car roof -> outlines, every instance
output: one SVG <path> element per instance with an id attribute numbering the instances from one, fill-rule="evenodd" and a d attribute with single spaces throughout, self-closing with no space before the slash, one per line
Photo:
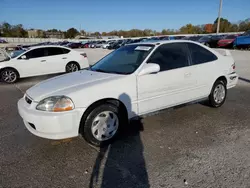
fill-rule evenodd
<path id="1" fill-rule="evenodd" d="M 188 43 L 186 42 L 199 44 L 198 42 L 186 40 L 164 40 L 166 41 L 162 40 L 155 40 L 153 41 L 147 41 L 135 43 L 129 44 L 128 45 L 142 44 L 149 45 L 159 45 L 171 43 L 178 43 L 183 42 Z"/>
<path id="2" fill-rule="evenodd" d="M 36 49 L 40 48 L 53 47 L 57 47 L 62 48 L 71 49 L 63 46 L 57 45 L 40 45 L 38 46 L 31 46 L 30 49 Z"/>

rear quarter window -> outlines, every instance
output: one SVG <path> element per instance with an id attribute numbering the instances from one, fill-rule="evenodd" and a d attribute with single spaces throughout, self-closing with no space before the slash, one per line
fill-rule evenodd
<path id="1" fill-rule="evenodd" d="M 206 49 L 201 46 L 198 45 L 193 43 L 188 43 L 188 45 L 190 52 L 192 60 L 192 65 L 194 65 L 206 63 L 214 61 L 218 59 L 216 55 L 213 54 L 213 53 Z"/>

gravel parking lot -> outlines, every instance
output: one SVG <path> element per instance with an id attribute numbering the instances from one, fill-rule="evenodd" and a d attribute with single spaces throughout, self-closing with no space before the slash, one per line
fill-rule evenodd
<path id="1" fill-rule="evenodd" d="M 231 51 L 236 62 L 236 69 L 240 76 L 239 82 L 236 88 L 229 90 L 226 103 L 219 109 L 210 108 L 203 104 L 195 104 L 168 110 L 156 115 L 147 117 L 139 121 L 134 121 L 123 134 L 119 140 L 107 148 L 98 149 L 90 146 L 80 137 L 65 140 L 55 141 L 39 138 L 28 132 L 17 112 L 17 101 L 29 87 L 53 76 L 45 76 L 23 79 L 15 85 L 0 84 L 1 103 L 0 108 L 0 187 L 71 187 L 92 188 L 96 187 L 107 188 L 132 188 L 193 187 L 201 187 L 250 188 L 250 115 L 250 52 L 244 51 Z M 95 62 L 110 51 L 101 49 L 84 49 L 88 56 L 91 64 Z"/>

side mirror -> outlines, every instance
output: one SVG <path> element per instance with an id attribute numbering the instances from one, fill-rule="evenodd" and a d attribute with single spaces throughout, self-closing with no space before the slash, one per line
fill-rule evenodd
<path id="1" fill-rule="evenodd" d="M 159 72 L 160 70 L 160 66 L 158 64 L 154 63 L 148 63 L 144 65 L 142 69 L 139 73 L 139 76 L 150 74 Z"/>
<path id="2" fill-rule="evenodd" d="M 25 56 L 27 55 L 23 55 L 22 54 L 21 59 L 29 59 Z"/>

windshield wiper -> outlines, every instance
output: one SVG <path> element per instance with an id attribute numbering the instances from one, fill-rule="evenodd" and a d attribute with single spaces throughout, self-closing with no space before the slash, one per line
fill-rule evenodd
<path id="1" fill-rule="evenodd" d="M 113 74 L 111 73 L 116 74 L 127 74 L 127 73 L 115 71 L 107 71 L 100 69 L 90 69 L 93 71 L 106 73 L 110 73 Z"/>
<path id="2" fill-rule="evenodd" d="M 98 72 L 108 73 L 110 73 L 101 69 L 93 69 L 91 68 L 90 70 Z"/>

